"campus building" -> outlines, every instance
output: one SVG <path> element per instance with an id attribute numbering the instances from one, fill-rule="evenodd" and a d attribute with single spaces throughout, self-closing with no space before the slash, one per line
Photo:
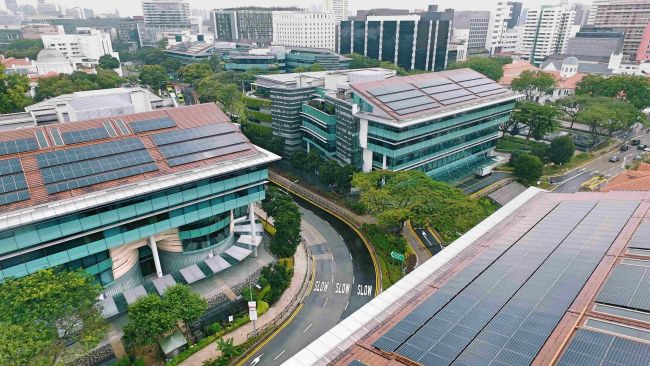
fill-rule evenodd
<path id="1" fill-rule="evenodd" d="M 341 72 L 274 75 L 259 76 L 255 83 L 260 94 L 267 94 L 271 101 L 272 125 L 274 134 L 285 139 L 287 156 L 297 149 L 316 150 L 324 157 L 345 164 L 352 164 L 366 172 L 377 169 L 402 170 L 421 170 L 435 179 L 451 181 L 474 173 L 477 168 L 492 164 L 491 154 L 499 134 L 499 125 L 509 119 L 516 100 L 519 96 L 478 73 L 468 69 L 422 74 L 405 77 L 395 77 L 383 69 L 364 69 Z"/>
<path id="2" fill-rule="evenodd" d="M 214 43 L 201 41 L 197 41 L 195 42 L 183 42 L 170 46 L 164 51 L 167 56 L 178 61 L 182 64 L 190 64 L 209 60 L 215 52 L 215 47 Z"/>
<path id="3" fill-rule="evenodd" d="M 466 365 L 547 365 L 570 366 L 614 365 L 639 366 L 650 364 L 650 325 L 650 290 L 648 283 L 650 272 L 650 246 L 647 239 L 650 232 L 649 191 L 560 194 L 529 188 L 469 231 L 292 357 L 285 365 L 361 365 L 383 366 L 416 365 L 431 366 Z"/>
<path id="4" fill-rule="evenodd" d="M 272 8 L 256 7 L 244 7 L 238 8 L 215 9 L 210 12 L 210 19 L 214 33 L 215 39 L 219 41 L 255 43 L 259 45 L 270 45 L 273 39 L 273 17 L 272 13 L 275 11 L 300 11 L 301 9 L 293 7 L 276 7 Z"/>
<path id="5" fill-rule="evenodd" d="M 541 64 L 547 56 L 558 53 L 562 54 L 566 53 L 568 42 L 576 33 L 579 26 L 574 25 L 575 12 L 564 6 L 552 6 L 544 5 L 540 7 L 528 9 L 526 20 L 523 31 L 520 50 L 521 54 L 521 58 L 537 66 Z"/>
<path id="6" fill-rule="evenodd" d="M 376 12 L 358 13 L 354 20 L 340 22 L 340 29 L 337 42 L 337 49 L 339 53 L 344 54 L 356 53 L 371 58 L 396 64 L 407 70 L 423 70 L 440 71 L 445 69 L 448 63 L 447 56 L 454 14 L 453 10 L 438 12 L 435 6 L 428 11 L 418 14 L 396 15 L 368 15 Z"/>
<path id="7" fill-rule="evenodd" d="M 294 69 L 300 67 L 309 67 L 313 65 L 318 64 L 326 70 L 332 70 L 345 69 L 349 67 L 349 59 L 330 50 L 321 48 L 290 47 L 278 46 L 272 46 L 267 48 L 249 50 L 245 52 L 241 51 L 237 52 L 230 52 L 223 55 L 226 70 L 241 71 L 253 70 L 276 71 L 281 73 L 290 72 Z"/>
<path id="8" fill-rule="evenodd" d="M 597 27 L 606 27 L 624 31 L 624 36 L 623 53 L 629 61 L 635 61 L 638 49 L 641 47 L 644 31 L 650 21 L 650 2 L 643 0 L 609 0 L 599 4 L 594 14 L 594 25 Z"/>
<path id="9" fill-rule="evenodd" d="M 323 12 L 301 11 L 273 11 L 272 15 L 273 37 L 272 42 L 276 45 L 280 45 L 298 47 L 321 48 L 328 49 L 334 51 L 336 46 L 336 26 L 338 22 L 335 21 L 333 13 Z"/>
<path id="10" fill-rule="evenodd" d="M 0 198 L 0 279 L 25 276 L 40 269 L 56 267 L 86 270 L 104 287 L 103 313 L 108 317 L 118 314 L 139 297 L 149 293 L 163 294 L 165 288 L 176 283 L 192 283 L 213 275 L 255 254 L 261 239 L 261 226 L 253 222 L 253 205 L 263 199 L 268 164 L 280 158 L 253 145 L 214 103 L 190 106 L 3 132 L 0 144 L 0 177 L 3 189 Z"/>

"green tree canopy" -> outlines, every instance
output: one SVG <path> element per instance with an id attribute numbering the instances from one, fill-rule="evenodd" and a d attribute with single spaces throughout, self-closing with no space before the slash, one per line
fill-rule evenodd
<path id="1" fill-rule="evenodd" d="M 0 286 L 0 365 L 62 365 L 70 362 L 96 346 L 106 333 L 107 327 L 99 310 L 95 304 L 101 289 L 92 276 L 82 270 L 73 272 L 51 269 L 46 269 L 21 278 L 7 278 Z M 9 359 L 8 363 L 1 362 Z"/>
<path id="2" fill-rule="evenodd" d="M 301 215 L 298 207 L 293 201 L 290 196 L 282 192 L 275 187 L 270 187 L 267 191 L 266 197 L 262 202 L 262 208 L 269 216 L 273 217 L 276 232 L 272 238 L 268 249 L 275 255 L 282 258 L 291 257 L 294 255 L 301 239 L 300 233 L 301 221 Z"/>
<path id="3" fill-rule="evenodd" d="M 507 60 L 499 58 L 477 57 L 471 57 L 465 61 L 457 62 L 449 65 L 447 69 L 454 69 L 469 68 L 484 75 L 492 80 L 497 81 L 503 77 L 503 62 Z"/>
<path id="4" fill-rule="evenodd" d="M 541 105 L 535 102 L 525 101 L 517 104 L 511 118 L 516 123 L 528 127 L 527 140 L 531 137 L 537 140 L 542 139 L 544 135 L 553 131 L 557 128 L 558 124 L 557 120 L 558 112 L 554 105 Z"/>
<path id="5" fill-rule="evenodd" d="M 104 54 L 106 55 L 102 55 L 99 59 L 99 65 L 100 67 L 105 69 L 110 70 L 116 69 L 120 67 L 120 61 L 116 58 L 112 56 L 109 54 Z"/>
<path id="6" fill-rule="evenodd" d="M 32 100 L 26 94 L 29 90 L 29 81 L 28 77 L 17 73 L 5 74 L 5 68 L 0 64 L 0 113 L 13 113 L 22 111 L 25 106 L 31 104 Z"/>
<path id="7" fill-rule="evenodd" d="M 183 321 L 187 324 L 192 323 L 206 312 L 208 305 L 207 301 L 198 294 L 192 291 L 189 286 L 180 284 L 169 287 L 164 294 L 164 300 L 165 304 L 173 313 L 173 317 Z"/>
<path id="8" fill-rule="evenodd" d="M 211 67 L 209 63 L 194 63 L 183 67 L 179 71 L 180 75 L 183 81 L 190 84 L 194 84 L 205 78 L 210 76 L 214 74 Z"/>
<path id="9" fill-rule="evenodd" d="M 425 72 L 418 70 L 409 71 L 400 66 L 388 61 L 382 61 L 358 54 L 353 53 L 345 56 L 350 58 L 350 69 L 352 69 L 378 67 L 386 69 L 395 70 L 397 75 L 404 76 L 416 73 Z"/>
<path id="10" fill-rule="evenodd" d="M 570 128 L 573 128 L 573 125 L 576 121 L 581 112 L 584 110 L 591 101 L 592 97 L 585 95 L 572 95 L 562 98 L 558 99 L 555 103 L 555 105 L 558 109 L 560 111 L 570 118 L 571 123 Z"/>
<path id="11" fill-rule="evenodd" d="M 201 80 L 198 85 L 197 91 L 202 102 L 218 102 L 223 110 L 232 117 L 235 115 L 244 118 L 245 110 L 243 99 L 243 95 L 235 84 L 230 83 L 226 84 L 223 84 L 218 81 L 216 77 L 216 73 Z"/>
<path id="12" fill-rule="evenodd" d="M 511 89 L 525 95 L 527 101 L 533 101 L 537 102 L 543 96 L 552 94 L 557 84 L 553 76 L 549 73 L 541 71 L 537 71 L 525 70 L 517 77 L 512 80 L 511 85 Z"/>
<path id="13" fill-rule="evenodd" d="M 242 123 L 241 128 L 245 136 L 253 143 L 276 154 L 281 154 L 284 148 L 284 141 L 281 137 L 275 136 L 273 134 L 272 128 L 263 125 L 247 122 L 249 123 Z"/>
<path id="14" fill-rule="evenodd" d="M 297 73 L 300 72 L 310 72 L 321 71 L 325 71 L 325 68 L 319 64 L 316 64 L 318 63 L 307 66 L 301 66 L 294 68 L 291 72 Z"/>
<path id="15" fill-rule="evenodd" d="M 566 135 L 553 139 L 551 142 L 550 148 L 548 152 L 550 160 L 556 164 L 564 164 L 570 161 L 574 154 L 576 149 L 575 145 L 573 141 L 570 136 Z"/>
<path id="16" fill-rule="evenodd" d="M 35 101 L 41 101 L 50 98 L 79 91 L 96 90 L 101 89 L 114 88 L 119 86 L 127 80 L 120 77 L 112 70 L 108 70 L 99 68 L 96 74 L 89 74 L 77 71 L 70 75 L 60 74 L 58 76 L 40 79 L 37 88 L 36 86 Z"/>
<path id="17" fill-rule="evenodd" d="M 43 48 L 43 44 L 41 40 L 25 39 L 20 38 L 13 41 L 7 46 L 7 51 L 3 53 L 8 57 L 21 58 L 28 58 L 32 60 L 36 60 L 38 54 Z"/>
<path id="18" fill-rule="evenodd" d="M 533 184 L 540 178 L 543 173 L 543 162 L 536 156 L 526 153 L 525 153 L 514 156 L 512 164 L 514 168 L 514 174 L 519 178 L 525 182 L 529 184 Z"/>
<path id="19" fill-rule="evenodd" d="M 636 108 L 641 110 L 650 106 L 650 79 L 644 76 L 618 75 L 605 78 L 600 75 L 586 75 L 577 85 L 576 94 L 581 95 L 590 95 L 596 97 L 605 97 L 625 99 Z"/>
<path id="20" fill-rule="evenodd" d="M 144 65 L 141 69 L 139 76 L 140 80 L 143 84 L 147 85 L 156 91 L 163 86 L 167 79 L 167 75 L 166 71 L 162 66 L 158 65 Z"/>
<path id="21" fill-rule="evenodd" d="M 181 64 L 177 59 L 171 58 L 170 59 L 169 57 L 162 61 L 160 65 L 169 73 L 176 73 L 182 65 Z"/>

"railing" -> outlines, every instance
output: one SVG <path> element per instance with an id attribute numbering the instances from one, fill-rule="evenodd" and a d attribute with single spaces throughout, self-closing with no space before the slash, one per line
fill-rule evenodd
<path id="1" fill-rule="evenodd" d="M 307 104 L 303 104 L 301 111 L 305 114 L 325 123 L 328 125 L 336 124 L 336 116 L 328 114 L 322 111 Z"/>

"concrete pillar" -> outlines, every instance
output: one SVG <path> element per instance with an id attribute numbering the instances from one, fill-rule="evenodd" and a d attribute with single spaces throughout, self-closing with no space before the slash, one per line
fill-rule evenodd
<path id="1" fill-rule="evenodd" d="M 254 243 L 256 239 L 255 220 L 254 203 L 250 203 L 248 208 L 249 212 L 249 220 L 251 227 L 251 236 L 253 243 Z M 258 257 L 258 251 L 256 246 L 252 245 L 251 246 L 251 250 L 253 251 L 253 255 L 254 257 Z"/>
<path id="2" fill-rule="evenodd" d="M 234 231 L 234 212 L 231 208 L 230 213 L 229 235 L 233 235 Z"/>
<path id="3" fill-rule="evenodd" d="M 160 260 L 158 252 L 156 243 L 155 238 L 154 236 L 149 236 L 148 240 L 148 244 L 152 251 L 152 254 L 154 261 L 157 277 L 162 277 L 163 275 L 161 267 Z"/>
<path id="4" fill-rule="evenodd" d="M 306 145 L 307 149 L 307 153 L 311 152 L 310 151 L 310 144 L 308 141 Z"/>
<path id="5" fill-rule="evenodd" d="M 387 157 L 388 156 L 384 155 L 382 157 L 382 169 L 387 169 Z"/>

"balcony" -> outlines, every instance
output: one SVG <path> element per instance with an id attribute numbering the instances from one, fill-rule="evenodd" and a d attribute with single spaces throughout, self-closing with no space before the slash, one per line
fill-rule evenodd
<path id="1" fill-rule="evenodd" d="M 321 123 L 327 125 L 336 125 L 336 117 L 334 113 L 333 106 L 330 110 L 328 107 L 324 107 L 321 109 L 313 106 L 310 100 L 310 104 L 302 104 L 302 113 L 307 116 L 312 118 Z"/>

